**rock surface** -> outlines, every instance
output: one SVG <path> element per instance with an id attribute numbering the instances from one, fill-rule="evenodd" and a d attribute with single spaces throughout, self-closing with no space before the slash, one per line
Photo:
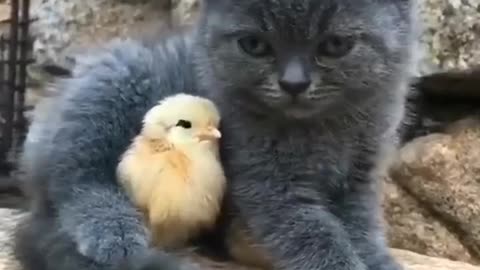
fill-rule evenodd
<path id="1" fill-rule="evenodd" d="M 449 231 L 441 221 L 437 220 L 435 216 L 422 206 L 420 202 L 394 182 L 390 177 L 386 177 L 386 182 L 384 195 L 385 197 L 384 201 L 385 217 L 388 224 L 387 236 L 392 247 L 405 249 L 426 255 L 446 258 L 468 262 L 475 262 L 467 248 L 466 249 L 456 235 Z"/>
<path id="2" fill-rule="evenodd" d="M 480 0 L 418 0 L 420 4 L 421 15 L 424 28 L 422 39 L 427 51 L 427 56 L 424 61 L 424 67 L 422 71 L 425 73 L 430 73 L 433 66 L 433 71 L 440 70 L 444 71 L 449 70 L 462 70 L 477 66 L 480 62 Z"/>
<path id="3" fill-rule="evenodd" d="M 479 266 L 475 266 L 470 264 L 441 258 L 431 257 L 422 255 L 409 251 L 402 250 L 398 249 L 392 249 L 392 254 L 396 257 L 398 261 L 402 263 L 406 270 L 470 270 L 479 270 L 480 268 Z"/>
<path id="4" fill-rule="evenodd" d="M 433 134 L 416 139 L 403 147 L 391 169 L 391 177 L 396 185 L 390 185 L 390 192 L 387 185 L 386 215 L 389 220 L 391 231 L 390 238 L 393 245 L 427 254 L 440 256 L 480 264 L 480 178 L 480 151 L 480 120 L 467 119 L 452 124 L 444 134 Z M 396 196 L 392 189 L 399 191 L 403 195 Z M 399 196 L 401 201 L 397 202 Z"/>
<path id="5" fill-rule="evenodd" d="M 61 65 L 70 65 L 72 54 L 87 47 L 102 43 L 116 37 L 121 37 L 137 35 L 158 27 L 167 20 L 168 14 L 165 10 L 168 0 L 133 1 L 103 0 L 33 0 L 31 6 L 31 17 L 36 19 L 31 28 L 31 34 L 35 38 L 34 47 L 34 53 L 39 63 L 55 63 Z"/>
<path id="6" fill-rule="evenodd" d="M 0 270 L 18 270 L 19 266 L 17 262 L 12 258 L 11 240 L 12 236 L 12 232 L 15 226 L 21 219 L 25 217 L 25 214 L 19 211 L 5 208 L 0 208 L 0 263 Z"/>
<path id="7" fill-rule="evenodd" d="M 438 270 L 480 270 L 480 268 L 466 263 L 453 261 L 447 259 L 424 256 L 412 252 L 396 249 L 392 249 L 392 251 L 401 264 L 405 266 L 405 270 L 429 270 L 433 269 Z M 3 224 L 0 228 L 0 270 L 20 270 L 18 263 L 13 259 L 11 251 L 11 234 L 12 230 L 19 220 L 26 217 L 27 214 L 17 211 L 9 209 L 0 209 L 0 224 Z M 202 257 L 197 257 L 189 260 L 203 266 L 202 269 L 209 270 L 260 270 L 230 263 L 224 263 L 214 262 Z"/>

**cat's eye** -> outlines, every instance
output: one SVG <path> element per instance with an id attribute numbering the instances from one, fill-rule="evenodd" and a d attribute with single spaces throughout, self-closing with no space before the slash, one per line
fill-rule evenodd
<path id="1" fill-rule="evenodd" d="M 270 45 L 265 41 L 255 36 L 248 36 L 241 38 L 238 40 L 238 44 L 241 49 L 246 53 L 254 57 L 264 57 L 269 55 L 272 53 L 272 49 Z"/>
<path id="2" fill-rule="evenodd" d="M 355 44 L 355 40 L 353 37 L 349 36 L 330 35 L 319 44 L 317 52 L 318 56 L 324 56 L 328 57 L 339 58 L 344 56 L 348 54 L 353 48 Z"/>
<path id="3" fill-rule="evenodd" d="M 178 121 L 176 125 L 177 126 L 182 127 L 186 129 L 188 129 L 192 127 L 192 125 L 190 121 L 184 120 L 182 119 Z"/>

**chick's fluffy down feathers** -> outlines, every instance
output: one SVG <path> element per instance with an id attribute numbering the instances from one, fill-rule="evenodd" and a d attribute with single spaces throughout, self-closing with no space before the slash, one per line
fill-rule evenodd
<path id="1" fill-rule="evenodd" d="M 202 230 L 210 228 L 214 226 L 219 213 L 226 183 L 225 178 L 218 155 L 218 147 L 215 141 L 211 141 L 178 146 L 163 138 L 154 139 L 141 134 L 134 139 L 132 144 L 123 156 L 118 166 L 118 175 L 120 183 L 124 186 L 131 199 L 145 214 L 147 224 L 149 224 L 152 231 L 155 244 L 164 248 L 181 246 L 188 240 Z"/>

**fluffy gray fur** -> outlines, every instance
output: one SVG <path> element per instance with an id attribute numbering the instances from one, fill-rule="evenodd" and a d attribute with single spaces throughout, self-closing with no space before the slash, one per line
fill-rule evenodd
<path id="1" fill-rule="evenodd" d="M 378 199 L 379 182 L 372 174 L 386 146 L 395 144 L 395 132 L 401 119 L 413 55 L 412 50 L 416 36 L 413 3 L 407 0 L 206 0 L 200 22 L 192 32 L 167 37 L 154 46 L 132 41 L 120 41 L 109 45 L 107 49 L 84 59 L 72 77 L 59 84 L 64 92 L 32 126 L 27 138 L 23 162 L 30 179 L 27 183 L 33 197 L 32 218 L 20 226 L 17 233 L 16 254 L 26 270 L 81 269 L 118 269 L 118 262 L 125 269 L 175 269 L 193 266 L 181 265 L 167 254 L 148 250 L 149 235 L 136 211 L 115 181 L 115 168 L 119 157 L 139 130 L 143 114 L 161 98 L 181 91 L 210 97 L 219 105 L 222 115 L 222 159 L 229 181 L 227 212 L 244 219 L 253 236 L 272 254 L 276 269 L 333 269 L 338 270 L 399 269 L 386 248 Z M 352 47 L 340 56 L 330 57 L 322 50 L 332 34 L 350 38 Z M 254 38 L 271 47 L 271 54 L 254 58 L 240 47 L 238 41 L 244 38 Z M 286 77 L 288 82 L 308 81 L 297 95 L 292 95 L 278 82 Z"/>

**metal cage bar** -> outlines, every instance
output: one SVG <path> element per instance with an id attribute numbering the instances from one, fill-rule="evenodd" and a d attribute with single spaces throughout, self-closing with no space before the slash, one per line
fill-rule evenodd
<path id="1" fill-rule="evenodd" d="M 24 135 L 26 131 L 26 121 L 24 116 L 25 104 L 25 93 L 27 82 L 27 74 L 26 67 L 32 61 L 28 59 L 30 47 L 29 28 L 30 21 L 29 12 L 30 0 L 11 0 L 10 5 L 10 18 L 6 20 L 1 21 L 0 24 L 8 24 L 8 33 L 1 33 L 0 40 L 0 169 L 8 166 L 10 162 L 9 157 L 13 148 L 19 145 L 23 140 Z"/>

